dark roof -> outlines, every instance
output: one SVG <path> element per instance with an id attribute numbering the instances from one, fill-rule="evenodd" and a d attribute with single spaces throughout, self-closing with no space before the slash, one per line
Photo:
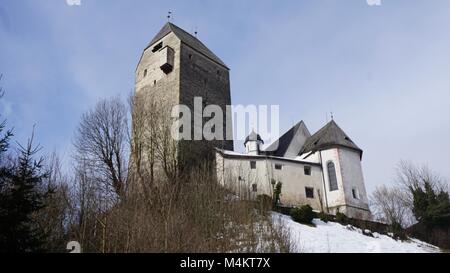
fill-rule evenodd
<path id="1" fill-rule="evenodd" d="M 146 48 L 147 49 L 167 35 L 172 32 L 184 43 L 213 61 L 223 66 L 228 69 L 224 62 L 223 62 L 198 39 L 179 27 L 169 22 L 167 22 L 152 40 Z"/>
<path id="2" fill-rule="evenodd" d="M 257 134 L 253 129 L 252 132 L 247 136 L 245 140 L 244 145 L 249 141 L 255 141 L 257 140 L 262 142 L 263 144 L 264 142 L 259 134 Z"/>
<path id="3" fill-rule="evenodd" d="M 272 155 L 282 157 L 286 156 L 288 154 L 292 154 L 294 158 L 299 152 L 303 145 L 306 137 L 308 139 L 311 135 L 308 130 L 304 122 L 300 121 L 290 129 L 277 140 L 267 147 L 264 151 L 265 152 Z"/>
<path id="4" fill-rule="evenodd" d="M 317 132 L 309 138 L 308 138 L 300 152 L 300 154 L 312 152 L 338 146 L 349 148 L 360 152 L 360 156 L 362 156 L 362 151 L 346 134 L 336 123 L 334 120 L 332 120 Z"/>

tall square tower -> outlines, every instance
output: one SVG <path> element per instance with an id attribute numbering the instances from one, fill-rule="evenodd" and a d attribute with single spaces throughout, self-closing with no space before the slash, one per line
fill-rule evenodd
<path id="1" fill-rule="evenodd" d="M 144 98 L 149 97 L 156 98 L 160 104 L 171 108 L 176 105 L 186 105 L 191 111 L 191 140 L 178 140 L 178 154 L 184 163 L 191 164 L 196 164 L 213 158 L 213 148 L 216 147 L 233 151 L 233 145 L 231 127 L 231 114 L 226 106 L 231 105 L 229 69 L 223 62 L 198 39 L 182 29 L 169 22 L 158 33 L 144 50 L 136 70 L 135 83 L 135 92 Z M 202 118 L 202 124 L 194 123 L 194 97 L 202 98 L 203 108 L 209 105 L 217 105 L 222 109 L 223 117 L 223 138 L 207 142 L 203 137 L 199 140 L 194 140 L 194 130 L 201 130 L 207 119 Z"/>

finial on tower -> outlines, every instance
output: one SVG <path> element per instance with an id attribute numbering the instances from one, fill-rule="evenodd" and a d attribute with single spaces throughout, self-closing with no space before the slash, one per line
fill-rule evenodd
<path id="1" fill-rule="evenodd" d="M 333 112 L 330 112 L 331 116 L 331 120 L 334 120 L 334 117 Z"/>
<path id="2" fill-rule="evenodd" d="M 170 11 L 168 11 L 167 19 L 169 23 L 170 21 L 172 16 L 172 12 Z"/>

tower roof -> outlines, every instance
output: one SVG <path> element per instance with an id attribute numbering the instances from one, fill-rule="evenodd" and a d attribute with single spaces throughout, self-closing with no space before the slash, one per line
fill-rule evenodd
<path id="1" fill-rule="evenodd" d="M 259 134 L 257 134 L 253 129 L 252 132 L 247 136 L 245 140 L 244 145 L 248 142 L 251 141 L 261 141 L 263 144 L 264 142 Z"/>
<path id="2" fill-rule="evenodd" d="M 300 152 L 302 154 L 308 152 L 312 152 L 338 146 L 346 147 L 355 150 L 359 152 L 361 157 L 363 152 L 346 134 L 336 123 L 333 119 L 317 132 L 309 138 L 308 138 Z"/>
<path id="3" fill-rule="evenodd" d="M 172 32 L 184 43 L 195 50 L 202 54 L 208 58 L 221 65 L 228 69 L 224 62 L 218 57 L 210 50 L 198 39 L 179 27 L 169 22 L 167 22 L 151 41 L 145 49 L 147 49 L 167 35 Z"/>

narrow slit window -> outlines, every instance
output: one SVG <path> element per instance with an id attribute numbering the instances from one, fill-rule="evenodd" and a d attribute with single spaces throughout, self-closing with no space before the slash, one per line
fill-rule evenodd
<path id="1" fill-rule="evenodd" d="M 148 73 L 147 69 L 145 69 L 143 75 L 143 77 L 146 77 L 147 75 L 147 71 Z"/>
<path id="2" fill-rule="evenodd" d="M 352 189 L 352 194 L 354 199 L 359 199 L 359 195 L 357 189 Z"/>

